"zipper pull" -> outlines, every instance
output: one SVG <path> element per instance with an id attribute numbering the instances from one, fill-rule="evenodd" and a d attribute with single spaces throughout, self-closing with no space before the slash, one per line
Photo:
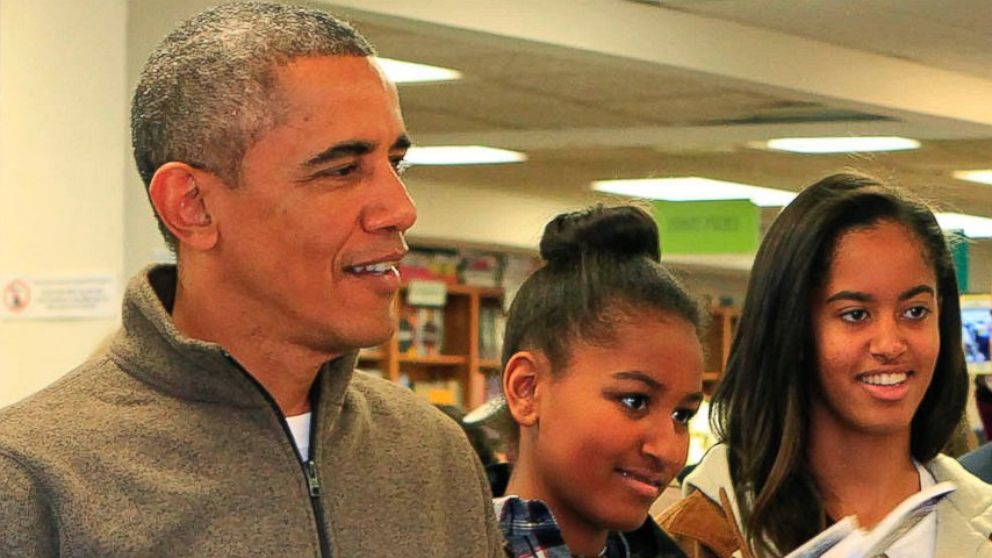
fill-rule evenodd
<path id="1" fill-rule="evenodd" d="M 306 472 L 309 495 L 313 498 L 319 498 L 321 489 L 316 463 L 312 460 L 308 460 L 306 463 Z"/>

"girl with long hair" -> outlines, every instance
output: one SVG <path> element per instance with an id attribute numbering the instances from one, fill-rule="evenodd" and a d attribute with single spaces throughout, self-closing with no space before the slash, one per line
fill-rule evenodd
<path id="1" fill-rule="evenodd" d="M 873 179 L 855 174 L 836 174 L 805 189 L 779 215 L 767 233 L 756 256 L 743 309 L 724 376 L 713 397 L 713 426 L 722 443 L 712 449 L 682 485 L 686 497 L 661 515 L 660 520 L 692 556 L 782 556 L 841 518 L 854 515 L 862 526 L 872 527 L 907 497 L 936 482 L 953 481 L 958 487 L 935 511 L 885 552 L 888 558 L 992 556 L 992 489 L 966 472 L 954 460 L 940 454 L 963 414 L 968 380 L 962 349 L 958 290 L 950 253 L 936 218 L 926 206 Z"/>

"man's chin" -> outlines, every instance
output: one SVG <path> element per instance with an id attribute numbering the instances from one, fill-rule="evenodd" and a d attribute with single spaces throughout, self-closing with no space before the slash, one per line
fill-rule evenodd
<path id="1" fill-rule="evenodd" d="M 387 342 L 393 334 L 395 329 L 390 320 L 389 324 L 381 327 L 365 328 L 361 331 L 336 332 L 325 337 L 321 344 L 325 352 L 332 354 L 343 354 L 366 348 L 375 348 Z"/>

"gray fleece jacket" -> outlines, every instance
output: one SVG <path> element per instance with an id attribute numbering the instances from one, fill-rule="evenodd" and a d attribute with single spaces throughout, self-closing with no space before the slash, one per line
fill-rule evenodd
<path id="1" fill-rule="evenodd" d="M 354 371 L 354 353 L 325 364 L 316 381 L 310 464 L 301 464 L 284 419 L 267 393 L 217 345 L 186 338 L 176 330 L 169 315 L 177 277 L 173 266 L 148 269 L 129 283 L 124 304 L 123 327 L 106 356 L 86 363 L 43 391 L 0 412 L 0 557 L 56 556 L 101 557 L 121 556 L 422 557 L 497 557 L 503 554 L 486 478 L 465 437 L 456 424 L 397 385 Z"/>

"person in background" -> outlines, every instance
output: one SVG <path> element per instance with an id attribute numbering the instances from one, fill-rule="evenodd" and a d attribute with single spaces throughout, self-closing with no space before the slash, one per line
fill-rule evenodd
<path id="1" fill-rule="evenodd" d="M 684 556 L 648 515 L 649 507 L 683 466 L 688 452 L 688 422 L 700 405 L 703 358 L 700 340 L 701 309 L 660 264 L 658 229 L 648 214 L 636 207 L 599 207 L 558 216 L 547 225 L 539 247 L 545 264 L 523 283 L 510 308 L 504 341 L 502 386 L 508 412 L 515 422 L 510 441 L 513 466 L 505 496 L 493 500 L 507 541 L 507 555 L 515 558 L 536 557 L 601 556 L 616 558 Z"/>
<path id="2" fill-rule="evenodd" d="M 399 175 L 409 143 L 394 87 L 375 61 L 372 46 L 350 26 L 324 12 L 285 5 L 234 2 L 211 9 L 178 26 L 151 55 L 137 84 L 131 115 L 135 159 L 166 240 L 177 253 L 178 266 L 151 266 L 130 281 L 125 296 L 122 329 L 105 355 L 82 365 L 51 387 L 0 412 L 0 556 L 339 556 L 482 557 L 503 553 L 486 477 L 459 427 L 404 388 L 353 370 L 358 348 L 383 343 L 394 331 L 393 298 L 400 286 L 397 265 L 408 250 L 403 236 L 417 215 Z"/>
<path id="3" fill-rule="evenodd" d="M 992 556 L 992 489 L 965 471 L 955 460 L 940 454 L 963 414 L 968 381 L 962 349 L 959 301 L 954 268 L 941 230 L 929 208 L 873 179 L 852 173 L 829 176 L 801 192 L 776 218 L 759 247 L 725 374 L 713 397 L 714 428 L 722 443 L 712 448 L 682 486 L 685 497 L 663 513 L 659 519 L 691 556 L 780 556 L 788 553 L 841 518 L 854 515 L 861 526 L 872 527 L 905 498 L 936 482 L 951 481 L 958 487 L 937 509 L 884 552 L 890 558 Z"/>
<path id="4" fill-rule="evenodd" d="M 975 398 L 979 416 L 983 427 L 986 443 L 959 458 L 960 463 L 970 472 L 987 483 L 992 483 L 992 443 L 988 440 L 992 432 L 992 391 L 989 387 L 991 375 L 979 375 L 974 378 L 975 388 Z"/>
<path id="5" fill-rule="evenodd" d="M 485 425 L 478 421 L 474 420 L 458 406 L 445 404 L 436 404 L 435 406 L 450 418 L 457 422 L 464 432 L 480 460 L 486 474 L 492 494 L 496 496 L 502 496 L 505 491 L 509 476 L 509 464 L 499 458 L 494 448 L 494 441 L 490 437 Z"/>

